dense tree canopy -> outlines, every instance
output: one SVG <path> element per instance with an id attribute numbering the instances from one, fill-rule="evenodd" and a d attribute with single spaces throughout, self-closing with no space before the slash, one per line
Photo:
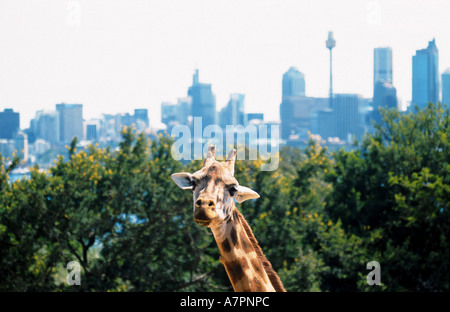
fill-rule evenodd
<path id="1" fill-rule="evenodd" d="M 368 135 L 351 151 L 341 150 L 332 153 L 319 141 L 311 139 L 305 150 L 285 146 L 280 152 L 280 167 L 274 171 L 260 171 L 262 161 L 236 161 L 236 176 L 239 182 L 257 191 L 261 198 L 243 203 L 239 208 L 249 223 L 263 250 L 289 291 L 449 291 L 449 205 L 450 199 L 449 108 L 440 104 L 429 104 L 427 108 L 406 115 L 392 110 L 382 112 L 383 120 L 374 134 Z M 195 224 L 192 217 L 192 195 L 187 191 L 180 190 L 169 177 L 174 172 L 197 170 L 201 165 L 200 160 L 184 165 L 171 157 L 172 139 L 162 136 L 153 141 L 127 127 L 123 132 L 120 146 L 115 151 L 94 146 L 78 149 L 75 139 L 65 155 L 60 156 L 48 171 L 33 166 L 30 178 L 10 182 L 9 173 L 21 163 L 17 156 L 9 162 L 0 157 L 0 291 L 231 291 L 231 286 L 219 258 L 219 252 L 210 231 Z M 367 285 L 367 264 L 377 260 L 381 266 L 381 286 Z M 81 286 L 71 286 L 66 281 L 69 261 L 77 261 L 81 267 Z"/>

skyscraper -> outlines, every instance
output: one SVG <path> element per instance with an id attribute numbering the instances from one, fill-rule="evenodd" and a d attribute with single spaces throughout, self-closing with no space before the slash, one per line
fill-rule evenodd
<path id="1" fill-rule="evenodd" d="M 162 102 L 161 105 L 161 122 L 167 126 L 169 131 L 172 125 L 178 124 L 177 119 L 177 105 L 169 102 Z"/>
<path id="2" fill-rule="evenodd" d="M 148 128 L 149 126 L 149 120 L 148 113 L 148 109 L 135 109 L 134 112 L 134 121 L 139 130 L 143 130 L 140 128 Z"/>
<path id="3" fill-rule="evenodd" d="M 316 110 L 324 109 L 329 106 L 329 98 L 319 98 L 307 97 L 305 94 L 305 81 L 304 74 L 299 71 L 294 67 L 291 67 L 287 72 L 283 74 L 282 81 L 282 101 L 280 105 L 281 133 L 282 139 L 289 140 L 291 136 L 300 137 L 307 137 L 307 133 L 311 127 L 311 121 L 312 113 Z"/>
<path id="4" fill-rule="evenodd" d="M 369 114 L 369 118 L 373 120 L 378 124 L 381 122 L 380 108 L 398 108 L 397 97 L 397 93 L 396 89 L 393 85 L 393 74 L 392 49 L 389 47 L 382 48 L 374 48 L 374 70 L 373 74 L 374 76 L 373 103 L 372 101 L 373 110 L 371 114 Z"/>
<path id="5" fill-rule="evenodd" d="M 381 48 L 374 48 L 374 73 L 373 71 L 374 78 L 374 93 L 375 91 L 375 87 L 378 82 L 384 82 L 393 83 L 392 49 L 389 47 L 385 47 Z"/>
<path id="6" fill-rule="evenodd" d="M 28 141 L 27 136 L 24 132 L 19 132 L 14 136 L 13 140 L 14 144 L 14 150 L 16 151 L 17 155 L 20 155 L 21 159 L 25 161 L 29 160 L 28 159 Z"/>
<path id="7" fill-rule="evenodd" d="M 307 138 L 307 132 L 311 130 L 312 125 L 311 122 L 314 111 L 323 110 L 329 107 L 329 98 L 318 98 L 302 96 L 293 96 L 289 97 L 284 97 L 280 107 L 281 131 L 281 138 L 287 141 L 291 135 L 301 137 L 302 139 Z"/>
<path id="8" fill-rule="evenodd" d="M 193 82 L 192 86 L 188 90 L 188 94 L 191 98 L 192 117 L 202 117 L 202 132 L 206 126 L 216 124 L 216 103 L 214 94 L 212 93 L 211 84 L 201 83 L 199 82 L 199 78 L 198 69 L 193 76 Z"/>
<path id="9" fill-rule="evenodd" d="M 248 113 L 246 118 L 249 123 L 253 120 L 264 121 L 264 114 L 262 113 Z"/>
<path id="10" fill-rule="evenodd" d="M 96 141 L 98 138 L 97 129 L 97 125 L 92 123 L 86 125 L 86 139 L 89 141 Z"/>
<path id="11" fill-rule="evenodd" d="M 53 111 L 45 111 L 41 110 L 36 112 L 36 116 L 32 122 L 32 130 L 36 137 L 37 138 L 43 139 L 49 143 L 54 144 L 58 142 L 57 128 L 57 113 Z"/>
<path id="12" fill-rule="evenodd" d="M 192 108 L 191 107 L 191 103 L 192 99 L 189 97 L 182 97 L 177 99 L 177 107 L 176 118 L 179 123 L 184 125 L 188 125 L 189 123 L 189 118 L 191 115 Z"/>
<path id="13" fill-rule="evenodd" d="M 442 100 L 441 102 L 445 104 L 450 105 L 450 68 L 449 68 L 441 75 L 442 81 Z"/>
<path id="14" fill-rule="evenodd" d="M 161 122 L 167 126 L 167 131 L 171 132 L 173 126 L 178 125 L 189 125 L 191 113 L 191 99 L 188 95 L 187 97 L 178 98 L 177 103 L 165 102 L 161 102 Z"/>
<path id="15" fill-rule="evenodd" d="M 362 103 L 362 96 L 355 94 L 337 94 L 334 99 L 333 119 L 335 120 L 335 136 L 349 143 L 351 142 L 353 136 L 357 138 L 357 139 L 361 137 L 363 133 L 363 125 L 362 116 L 360 113 L 360 107 Z"/>
<path id="16" fill-rule="evenodd" d="M 422 108 L 426 107 L 427 103 L 431 102 L 435 103 L 439 101 L 438 53 L 438 50 L 435 43 L 435 39 L 429 41 L 427 49 L 417 50 L 412 59 L 412 105 L 416 104 Z"/>
<path id="17" fill-rule="evenodd" d="M 240 125 L 245 126 L 246 124 L 244 109 L 244 102 L 245 94 L 230 94 L 230 99 L 227 104 L 220 112 L 220 126 L 225 127 L 228 125 L 234 125 L 232 126 Z"/>
<path id="18" fill-rule="evenodd" d="M 75 136 L 80 142 L 83 138 L 83 119 L 82 104 L 70 104 L 62 103 L 60 104 L 56 104 L 57 118 L 57 127 L 58 141 L 61 143 L 70 143 Z"/>
<path id="19" fill-rule="evenodd" d="M 13 109 L 4 109 L 4 111 L 0 113 L 0 139 L 12 139 L 16 133 L 20 130 L 20 117 L 19 113 L 13 111 Z"/>
<path id="20" fill-rule="evenodd" d="M 288 71 L 283 74 L 282 83 L 282 97 L 289 96 L 305 96 L 305 81 L 304 74 L 294 67 L 290 67 Z"/>
<path id="21" fill-rule="evenodd" d="M 379 108 L 384 108 L 389 109 L 393 108 L 398 109 L 397 94 L 396 88 L 392 84 L 388 82 L 378 81 L 375 86 L 373 101 L 373 105 L 372 118 L 378 125 L 382 120 Z"/>

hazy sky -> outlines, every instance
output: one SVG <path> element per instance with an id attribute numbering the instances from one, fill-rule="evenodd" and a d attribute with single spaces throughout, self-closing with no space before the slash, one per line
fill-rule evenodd
<path id="1" fill-rule="evenodd" d="M 329 52 L 325 47 L 328 31 L 333 31 L 337 43 L 333 53 L 334 93 L 357 93 L 371 98 L 373 90 L 373 48 L 389 46 L 393 49 L 393 79 L 400 99 L 404 104 L 411 100 L 412 60 L 415 50 L 424 48 L 435 37 L 439 53 L 439 69 L 441 73 L 450 66 L 450 0 L 316 0 L 312 1 L 262 0 L 77 0 L 0 0 L 0 110 L 11 108 L 21 113 L 21 128 L 29 127 L 29 121 L 39 109 L 55 110 L 55 103 L 83 103 L 85 119 L 96 117 L 103 113 L 133 112 L 134 108 L 149 108 L 151 125 L 160 125 L 160 104 L 164 101 L 176 102 L 177 98 L 186 96 L 195 68 L 199 69 L 200 82 L 212 83 L 218 110 L 225 105 L 231 93 L 245 93 L 246 112 L 264 112 L 267 120 L 279 120 L 282 74 L 293 65 L 305 74 L 307 96 L 327 97 L 329 88 Z"/>

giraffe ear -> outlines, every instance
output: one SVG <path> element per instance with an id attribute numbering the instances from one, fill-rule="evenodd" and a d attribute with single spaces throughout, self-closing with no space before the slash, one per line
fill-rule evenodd
<path id="1" fill-rule="evenodd" d="M 179 173 L 175 173 L 171 175 L 172 180 L 182 189 L 192 189 L 192 174 L 183 172 Z"/>
<path id="2" fill-rule="evenodd" d="M 236 186 L 237 192 L 235 196 L 236 200 L 239 204 L 247 200 L 252 199 L 258 198 L 260 197 L 258 193 L 254 191 L 247 187 L 241 186 Z"/>

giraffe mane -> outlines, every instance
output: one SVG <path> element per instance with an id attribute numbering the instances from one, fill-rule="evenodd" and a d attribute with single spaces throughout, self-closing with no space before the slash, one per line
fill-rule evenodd
<path id="1" fill-rule="evenodd" d="M 252 246 L 258 257 L 258 258 L 266 272 L 272 285 L 277 292 L 285 292 L 285 290 L 280 279 L 274 270 L 271 264 L 267 259 L 263 253 L 258 243 L 258 242 L 253 233 L 252 230 L 242 214 L 241 214 L 237 208 L 235 208 L 239 217 L 239 220 L 245 231 L 250 241 Z"/>

